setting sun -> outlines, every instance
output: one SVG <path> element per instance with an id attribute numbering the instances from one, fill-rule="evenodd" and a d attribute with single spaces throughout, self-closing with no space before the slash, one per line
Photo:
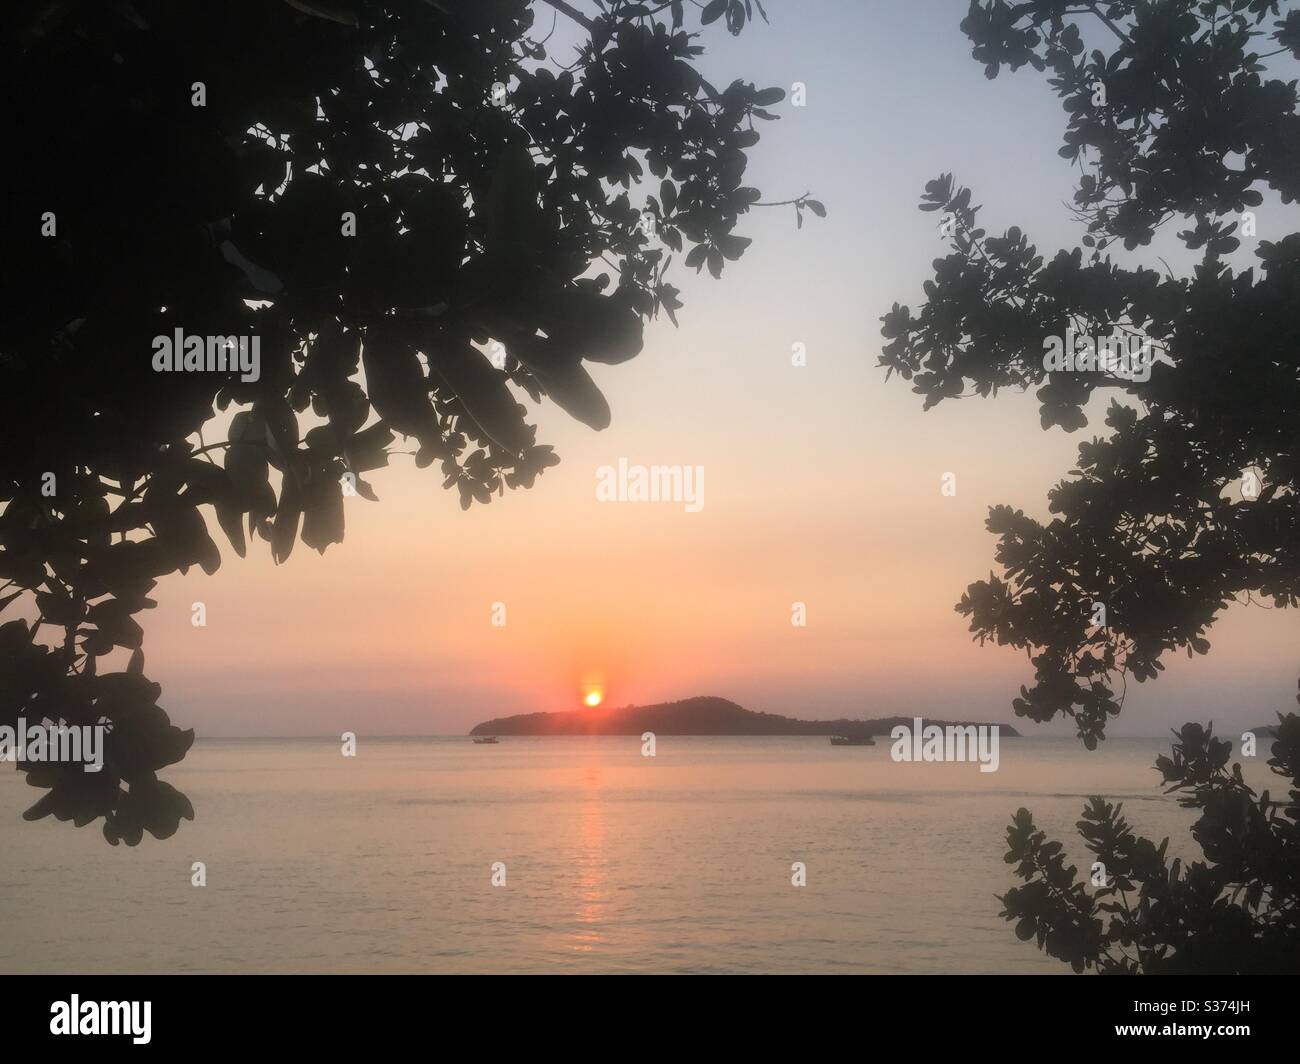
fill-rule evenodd
<path id="1" fill-rule="evenodd" d="M 601 702 L 603 697 L 601 692 L 597 691 L 591 691 L 585 696 L 584 701 L 587 706 L 592 707 L 598 706 Z"/>

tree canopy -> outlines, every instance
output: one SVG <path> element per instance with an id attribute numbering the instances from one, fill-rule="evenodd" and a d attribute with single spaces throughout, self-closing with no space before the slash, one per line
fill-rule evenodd
<path id="1" fill-rule="evenodd" d="M 1082 230 L 1079 246 L 1042 255 L 1018 226 L 994 236 L 979 226 L 971 192 L 945 173 L 927 185 L 921 210 L 945 213 L 952 251 L 938 261 L 919 312 L 896 304 L 884 319 L 883 367 L 911 381 L 927 407 L 958 397 L 1036 388 L 1043 429 L 1084 429 L 1095 389 L 1116 391 L 1104 414 L 1108 433 L 1079 445 L 1077 467 L 1048 493 L 1049 521 L 998 505 L 988 519 L 1002 573 L 971 584 L 957 606 L 977 637 L 1031 654 L 1036 678 L 1012 703 L 1017 714 L 1038 721 L 1070 716 L 1089 749 L 1104 738 L 1107 721 L 1121 711 L 1127 679 L 1151 680 L 1169 651 L 1208 652 L 1207 630 L 1229 603 L 1261 600 L 1278 609 L 1300 603 L 1300 234 L 1279 231 L 1280 207 L 1300 198 L 1300 127 L 1295 80 L 1269 76 L 1269 60 L 1291 67 L 1300 56 L 1300 13 L 1270 0 L 1119 0 L 1092 2 L 974 0 L 962 25 L 989 77 L 1027 66 L 1047 74 L 1069 117 L 1060 155 L 1079 168 L 1072 210 Z M 1008 827 L 1006 859 L 1022 882 L 1000 898 L 1017 935 L 1075 969 L 1128 973 L 1292 971 L 1300 944 L 1300 715 L 1282 715 L 1268 765 L 1290 788 L 1286 804 L 1248 787 L 1228 741 L 1191 722 L 1155 768 L 1183 806 L 1199 811 L 1191 835 L 1204 860 L 1170 860 L 1168 844 L 1137 836 L 1118 805 L 1096 796 L 1085 809 L 1077 831 L 1096 861 L 1085 878 L 1022 808 Z M 1132 263 L 1171 221 L 1193 264 L 1189 275 Z M 1259 266 L 1240 269 L 1224 260 L 1249 242 Z M 1086 47 L 1085 36 L 1106 41 L 1110 51 Z"/>
<path id="2" fill-rule="evenodd" d="M 1300 605 L 1300 233 L 1279 231 L 1284 206 L 1300 198 L 1300 123 L 1295 80 L 1269 76 L 1270 63 L 1292 66 L 1300 54 L 1300 10 L 1282 13 L 1274 0 L 1136 0 L 1075 4 L 1052 0 L 975 0 L 962 24 L 988 77 L 1027 66 L 1046 73 L 1069 118 L 1060 154 L 1079 169 L 1072 208 L 1081 228 L 1080 245 L 1044 255 L 1016 225 L 995 236 L 980 226 L 972 194 L 946 173 L 928 184 L 921 207 L 949 220 L 950 252 L 938 260 L 919 310 L 896 304 L 883 320 L 883 367 L 911 382 L 928 407 L 959 397 L 1035 388 L 1043 427 L 1075 432 L 1089 424 L 1088 404 L 1100 388 L 1116 394 L 1104 412 L 1107 433 L 1079 444 L 1077 467 L 1049 492 L 1046 522 L 1006 505 L 992 508 L 988 521 L 1002 573 L 971 584 L 957 606 L 979 640 L 1023 649 L 1032 656 L 1035 678 L 1012 702 L 1016 714 L 1039 722 L 1068 715 L 1090 749 L 1104 736 L 1107 721 L 1120 712 L 1128 677 L 1140 682 L 1156 677 L 1170 651 L 1204 654 L 1211 623 L 1232 602 L 1261 601 L 1277 608 Z M 1045 362 L 1045 341 L 1051 338 L 1116 338 L 1148 354 L 1137 372 L 1098 371 L 1095 358 L 1060 367 Z M 1111 249 L 1144 250 L 1170 222 L 1195 262 L 1189 275 L 1115 259 Z M 1248 240 L 1258 264 L 1241 270 L 1224 260 Z M 1086 48 L 1084 34 L 1107 43 L 1110 51 Z"/>
<path id="3" fill-rule="evenodd" d="M 209 514 L 240 557 L 255 535 L 283 562 L 298 542 L 321 552 L 344 537 L 346 495 L 375 499 L 365 475 L 386 463 L 398 437 L 413 439 L 417 466 L 436 466 L 464 508 L 533 482 L 556 461 L 518 400 L 549 401 L 596 430 L 609 424 L 612 412 L 583 363 L 621 363 L 640 352 L 645 320 L 681 306 L 668 270 L 675 254 L 716 276 L 749 244 L 737 225 L 761 195 L 743 183 L 748 153 L 784 92 L 737 80 L 719 91 L 698 72 L 699 23 L 739 33 L 762 7 L 747 0 L 713 0 L 703 7 L 601 0 L 584 11 L 560 0 L 255 0 L 209 5 L 150 0 L 75 5 L 29 0 L 8 6 L 3 18 L 4 141 L 20 151 L 7 167 L 0 280 L 7 297 L 0 336 L 0 608 L 14 618 L 0 625 L 0 724 L 22 719 L 110 725 L 104 772 L 57 764 L 18 765 L 44 794 L 25 815 L 89 823 L 100 818 L 110 843 L 171 835 L 193 807 L 156 773 L 186 756 L 194 735 L 172 724 L 143 668 L 141 613 L 159 577 L 222 563 Z M 154 345 L 168 338 L 258 339 L 258 371 L 158 372 Z M 556 19 L 578 26 L 584 43 L 561 63 L 545 52 Z M 116 650 L 133 652 L 124 672 L 100 672 L 96 662 Z"/>

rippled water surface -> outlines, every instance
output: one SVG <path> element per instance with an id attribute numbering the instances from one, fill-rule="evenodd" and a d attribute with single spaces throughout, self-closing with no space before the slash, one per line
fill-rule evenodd
<path id="1" fill-rule="evenodd" d="M 1189 813 L 1161 794 L 1152 764 L 1166 742 L 1113 739 L 1091 755 L 1072 740 L 1003 740 L 1000 771 L 980 774 L 975 764 L 912 765 L 891 762 L 887 740 L 872 748 L 831 747 L 824 738 L 660 738 L 656 758 L 641 757 L 638 738 L 504 738 L 498 746 L 472 745 L 467 738 L 362 740 L 353 760 L 329 740 L 200 741 L 185 762 L 163 776 L 191 796 L 198 816 L 169 841 L 111 848 L 94 827 L 22 822 L 18 814 L 40 794 L 7 765 L 0 776 L 0 971 L 275 971 L 701 972 L 840 971 L 904 973 L 1066 971 L 1014 937 L 993 896 L 1013 883 L 1003 859 L 1005 824 L 1018 806 L 1028 806 L 1082 868 L 1089 861 L 1072 827 L 1088 794 L 1122 799 L 1134 827 L 1187 856 Z M 206 862 L 208 886 L 191 887 L 192 862 Z M 791 886 L 791 864 L 806 864 L 807 887 Z M 1269 775 L 1260 758 L 1246 766 L 1256 784 Z M 491 886 L 493 862 L 506 864 L 506 885 Z"/>

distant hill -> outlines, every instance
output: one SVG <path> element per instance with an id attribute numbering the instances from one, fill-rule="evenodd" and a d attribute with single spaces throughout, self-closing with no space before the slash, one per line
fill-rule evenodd
<path id="1" fill-rule="evenodd" d="M 649 730 L 657 735 L 759 735 L 780 736 L 803 735 L 887 736 L 892 728 L 900 724 L 911 726 L 914 718 L 897 716 L 859 720 L 809 721 L 748 710 L 722 697 L 699 697 L 653 705 L 524 714 L 490 720 L 474 726 L 470 735 L 639 735 Z M 925 718 L 925 725 L 959 725 L 988 722 L 945 721 Z M 1001 736 L 1019 738 L 1019 733 L 1009 725 L 999 724 Z"/>

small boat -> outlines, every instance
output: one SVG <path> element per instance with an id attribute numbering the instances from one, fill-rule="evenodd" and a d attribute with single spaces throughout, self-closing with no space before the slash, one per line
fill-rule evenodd
<path id="1" fill-rule="evenodd" d="M 500 741 L 496 736 L 483 736 L 481 737 L 473 737 L 473 742 L 476 744 L 496 744 Z"/>
<path id="2" fill-rule="evenodd" d="M 875 741 L 869 736 L 846 736 L 832 735 L 830 738 L 831 745 L 840 746 L 875 746 Z"/>

